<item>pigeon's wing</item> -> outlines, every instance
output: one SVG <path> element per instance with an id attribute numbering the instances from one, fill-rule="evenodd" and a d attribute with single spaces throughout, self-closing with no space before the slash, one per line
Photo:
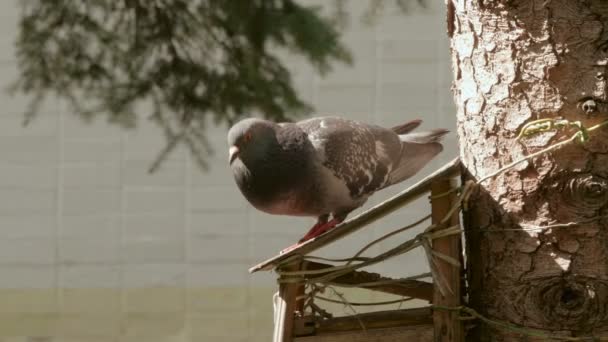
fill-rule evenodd
<path id="1" fill-rule="evenodd" d="M 387 185 L 391 173 L 400 160 L 402 147 L 398 135 L 393 131 L 376 126 L 335 117 L 320 117 L 298 122 L 297 125 L 306 133 L 323 165 L 331 171 L 336 177 L 344 182 L 348 188 L 351 197 L 356 198 L 366 196 Z"/>

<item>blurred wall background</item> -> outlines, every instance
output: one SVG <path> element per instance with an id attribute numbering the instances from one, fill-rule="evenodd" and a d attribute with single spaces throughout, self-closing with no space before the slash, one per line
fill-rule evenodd
<path id="1" fill-rule="evenodd" d="M 272 330 L 272 295 L 277 289 L 272 272 L 249 275 L 246 269 L 298 240 L 315 220 L 270 216 L 251 209 L 235 187 L 228 168 L 225 142 L 226 126 L 208 131 L 216 150 L 209 172 L 199 170 L 185 150 L 174 152 L 157 173 L 150 175 L 146 170 L 165 142 L 159 129 L 143 117 L 136 131 L 123 131 L 106 123 L 103 118 L 87 123 L 67 111 L 65 103 L 47 100 L 40 115 L 27 128 L 22 128 L 22 115 L 28 100 L 2 94 L 0 117 L 0 341 L 270 341 Z M 424 119 L 423 128 L 455 128 L 455 112 L 450 91 L 451 73 L 443 2 L 428 0 L 426 9 L 413 5 L 405 15 L 387 0 L 387 8 L 372 27 L 359 20 L 368 1 L 346 1 L 351 20 L 344 39 L 355 55 L 354 67 L 338 67 L 325 78 L 319 78 L 298 58 L 286 57 L 300 93 L 316 107 L 318 115 L 331 114 L 390 126 L 416 118 Z M 412 222 L 429 210 L 424 199 L 317 254 L 328 256 L 348 256 L 382 233 Z M 14 79 L 17 73 L 13 47 L 19 12 L 15 1 L 0 2 L 0 81 L 4 86 Z M 404 276 L 422 273 L 428 269 L 422 254 L 418 251 L 373 268 L 386 275 Z M 419 175 L 416 180 L 456 155 L 456 137 L 454 132 L 446 139 L 445 152 Z M 415 179 L 376 194 L 366 208 L 405 188 Z M 372 255 L 417 233 L 412 232 L 371 250 Z M 359 294 L 360 299 L 373 299 L 372 295 Z"/>

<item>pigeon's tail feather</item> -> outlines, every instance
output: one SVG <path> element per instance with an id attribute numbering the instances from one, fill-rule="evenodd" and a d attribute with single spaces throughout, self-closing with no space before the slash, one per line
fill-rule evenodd
<path id="1" fill-rule="evenodd" d="M 449 132 L 447 129 L 435 129 L 425 132 L 416 132 L 403 134 L 399 134 L 399 140 L 401 140 L 401 157 L 397 166 L 391 173 L 387 185 L 395 184 L 413 176 L 444 149 L 441 143 L 441 138 Z M 417 122 L 412 129 L 421 123 Z M 407 126 L 408 124 L 402 125 Z"/>
<path id="2" fill-rule="evenodd" d="M 419 126 L 422 122 L 423 121 L 418 119 L 396 126 L 392 127 L 391 130 L 400 135 L 405 134 L 410 132 Z"/>
<path id="3" fill-rule="evenodd" d="M 391 173 L 389 177 L 389 181 L 387 185 L 398 183 L 406 179 L 411 177 L 417 173 L 437 155 L 444 149 L 440 142 L 441 138 L 449 131 L 442 129 L 437 129 L 432 131 L 400 135 L 403 148 L 399 164 Z"/>
<path id="4" fill-rule="evenodd" d="M 399 183 L 400 182 L 411 177 L 417 173 L 437 155 L 443 150 L 443 146 L 439 142 L 434 142 L 425 144 L 405 142 L 404 141 L 402 154 L 400 162 L 396 168 L 391 173 L 389 177 L 389 181 L 387 185 Z"/>
<path id="5" fill-rule="evenodd" d="M 423 132 L 417 132 L 399 135 L 401 141 L 405 143 L 425 144 L 434 143 L 439 143 L 444 135 L 445 135 L 450 131 L 445 129 L 434 129 L 434 130 Z"/>

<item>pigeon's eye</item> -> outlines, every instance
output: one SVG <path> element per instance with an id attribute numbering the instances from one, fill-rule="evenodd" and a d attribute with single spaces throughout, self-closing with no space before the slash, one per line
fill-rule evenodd
<path id="1" fill-rule="evenodd" d="M 251 141 L 252 137 L 252 134 L 251 133 L 247 133 L 243 136 L 245 137 L 243 138 L 245 143 L 249 143 L 247 142 Z"/>

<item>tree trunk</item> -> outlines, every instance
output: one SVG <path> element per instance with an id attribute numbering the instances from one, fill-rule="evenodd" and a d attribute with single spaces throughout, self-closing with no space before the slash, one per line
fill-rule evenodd
<path id="1" fill-rule="evenodd" d="M 591 132 L 589 141 L 583 144 L 574 142 L 561 149 L 534 158 L 482 183 L 475 191 L 464 214 L 467 251 L 467 279 L 469 287 L 469 305 L 488 318 L 528 328 L 541 329 L 547 334 L 557 336 L 608 336 L 608 232 L 607 228 L 608 202 L 608 136 L 606 128 Z M 559 129 L 537 134 L 517 142 L 516 137 L 524 124 L 533 120 L 561 117 L 571 121 L 581 121 L 586 128 L 607 119 L 608 0 L 448 0 L 448 32 L 451 37 L 455 99 L 458 106 L 458 132 L 460 140 L 460 154 L 465 170 L 464 178 L 477 180 L 520 158 L 571 136 L 577 129 Z M 538 341 L 547 339 L 533 338 L 476 320 L 474 329 L 468 333 L 467 341 Z"/>

